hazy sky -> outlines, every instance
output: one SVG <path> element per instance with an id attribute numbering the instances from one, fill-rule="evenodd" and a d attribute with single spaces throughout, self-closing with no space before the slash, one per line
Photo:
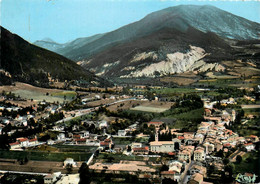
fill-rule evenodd
<path id="1" fill-rule="evenodd" d="M 0 0 L 1 6 L 1 11 L 0 24 L 5 28 L 31 42 L 45 38 L 50 38 L 57 42 L 62 43 L 81 37 L 91 36 L 98 33 L 102 33 L 111 31 L 125 25 L 139 20 L 148 14 L 152 12 L 172 6 L 183 4 L 212 5 L 235 14 L 256 22 L 260 23 L 260 3 L 258 0 L 244 1 L 227 1 L 202 0 L 198 1 L 190 0 L 183 1 L 171 0 Z"/>

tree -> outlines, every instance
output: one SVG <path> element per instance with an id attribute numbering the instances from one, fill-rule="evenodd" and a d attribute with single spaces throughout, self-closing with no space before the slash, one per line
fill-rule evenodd
<path id="1" fill-rule="evenodd" d="M 224 165 L 227 165 L 229 163 L 229 159 L 227 158 L 226 157 L 223 161 Z"/>
<path id="2" fill-rule="evenodd" d="M 170 168 L 166 165 L 162 165 L 161 170 L 160 168 L 161 173 L 163 171 L 168 171 L 169 169 Z"/>
<path id="3" fill-rule="evenodd" d="M 71 174 L 73 169 L 72 164 L 67 164 L 65 167 L 67 171 L 67 174 Z"/>
<path id="4" fill-rule="evenodd" d="M 243 158 L 239 155 L 237 155 L 236 160 L 237 163 L 241 163 L 242 159 Z"/>
<path id="5" fill-rule="evenodd" d="M 89 168 L 88 166 L 84 161 L 79 169 L 79 175 L 80 179 L 79 184 L 89 184 L 91 182 Z"/>

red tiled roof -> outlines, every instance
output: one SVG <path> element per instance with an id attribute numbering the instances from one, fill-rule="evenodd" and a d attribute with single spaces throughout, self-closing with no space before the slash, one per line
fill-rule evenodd
<path id="1" fill-rule="evenodd" d="M 247 144 L 243 144 L 246 146 L 253 145 L 253 143 L 245 143 Z"/>
<path id="2" fill-rule="evenodd" d="M 141 147 L 139 148 L 133 148 L 133 151 L 149 151 L 149 147 Z"/>
<path id="3" fill-rule="evenodd" d="M 176 153 L 174 152 L 169 152 L 168 155 L 176 155 Z"/>
<path id="4" fill-rule="evenodd" d="M 14 145 L 19 145 L 19 142 L 15 142 L 13 143 L 8 144 L 11 146 Z"/>
<path id="5" fill-rule="evenodd" d="M 148 124 L 159 125 L 163 124 L 163 122 L 148 122 Z"/>
<path id="6" fill-rule="evenodd" d="M 35 139 L 30 139 L 29 142 L 32 142 L 37 141 L 37 138 L 33 138 Z"/>
<path id="7" fill-rule="evenodd" d="M 161 174 L 167 174 L 167 175 L 171 174 L 175 174 L 175 171 L 162 171 Z"/>
<path id="8" fill-rule="evenodd" d="M 230 143 L 227 143 L 222 146 L 226 147 L 230 147 L 231 146 Z"/>
<path id="9" fill-rule="evenodd" d="M 100 145 L 103 146 L 107 146 L 111 143 L 109 142 L 105 142 L 104 141 L 100 142 Z"/>
<path id="10" fill-rule="evenodd" d="M 182 136 L 178 136 L 178 139 L 184 139 L 184 137 Z"/>
<path id="11" fill-rule="evenodd" d="M 28 141 L 28 138 L 18 138 L 16 139 L 20 142 L 23 142 Z"/>
<path id="12" fill-rule="evenodd" d="M 82 139 L 77 139 L 74 141 L 81 142 L 86 142 L 86 139 L 84 138 L 80 138 Z"/>

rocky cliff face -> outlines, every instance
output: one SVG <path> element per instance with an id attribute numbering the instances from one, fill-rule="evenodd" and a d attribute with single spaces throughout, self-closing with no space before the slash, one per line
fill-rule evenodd
<path id="1" fill-rule="evenodd" d="M 203 59 L 207 54 L 204 49 L 194 46 L 190 46 L 190 49 L 185 53 L 178 52 L 166 54 L 166 60 L 161 61 L 157 63 L 153 63 L 146 66 L 142 69 L 138 70 L 135 71 L 135 67 L 129 68 L 131 67 L 127 67 L 122 70 L 124 70 L 129 69 L 127 70 L 132 70 L 130 74 L 122 76 L 120 77 L 122 78 L 137 77 L 149 77 L 162 76 L 166 75 L 171 74 L 181 73 L 189 71 L 196 71 L 203 72 L 209 70 L 219 71 L 223 71 L 225 68 L 221 65 L 217 63 L 206 63 Z M 150 57 L 157 58 L 159 57 L 155 54 L 151 52 L 147 53 L 138 54 L 129 62 L 137 62 Z"/>

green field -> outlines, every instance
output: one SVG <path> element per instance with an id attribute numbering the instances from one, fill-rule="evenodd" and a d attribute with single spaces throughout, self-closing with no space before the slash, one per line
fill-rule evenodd
<path id="1" fill-rule="evenodd" d="M 91 155 L 91 153 L 75 152 L 49 152 L 31 151 L 12 151 L 0 150 L 0 158 L 13 159 L 23 158 L 26 157 L 30 160 L 45 161 L 56 161 L 61 162 L 65 160 L 67 158 L 72 158 L 76 161 L 83 161 L 88 160 Z"/>
<path id="2" fill-rule="evenodd" d="M 239 163 L 235 163 L 235 173 L 239 173 L 243 174 L 247 172 L 252 173 L 254 173 L 259 176 L 260 174 L 260 160 L 259 153 L 257 152 L 253 152 L 249 153 L 246 153 L 242 158 L 242 162 L 238 164 Z M 250 160 L 247 159 L 250 158 Z"/>
<path id="3" fill-rule="evenodd" d="M 196 90 L 191 88 L 160 88 L 162 89 L 158 89 L 152 90 L 157 94 L 169 94 L 167 95 L 172 94 L 176 94 L 191 93 L 196 92 Z"/>
<path id="4" fill-rule="evenodd" d="M 76 92 L 72 91 L 65 91 L 57 93 L 55 93 L 47 95 L 44 93 L 36 91 L 28 90 L 17 90 L 12 92 L 17 96 L 20 96 L 21 98 L 28 99 L 32 99 L 36 101 L 41 101 L 45 100 L 47 102 L 55 102 L 57 101 L 61 103 L 64 101 L 64 95 L 66 95 L 66 101 L 70 101 L 76 96 Z"/>

